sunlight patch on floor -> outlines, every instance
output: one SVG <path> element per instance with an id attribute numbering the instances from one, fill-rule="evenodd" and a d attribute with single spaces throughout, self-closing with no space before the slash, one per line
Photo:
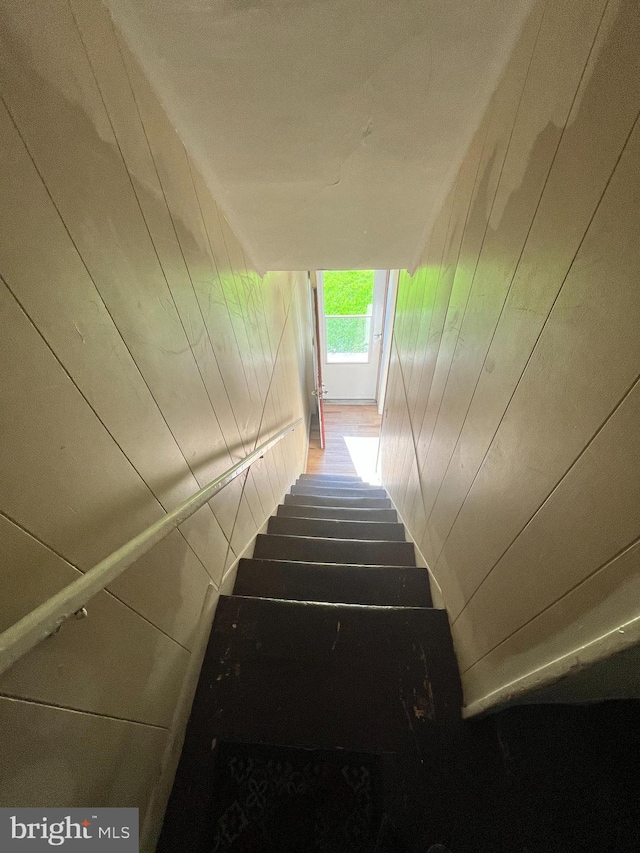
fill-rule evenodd
<path id="1" fill-rule="evenodd" d="M 379 438 L 375 437 L 344 436 L 343 437 L 353 464 L 358 476 L 362 478 L 362 480 L 376 485 L 380 485 L 380 477 L 376 470 L 378 454 Z"/>

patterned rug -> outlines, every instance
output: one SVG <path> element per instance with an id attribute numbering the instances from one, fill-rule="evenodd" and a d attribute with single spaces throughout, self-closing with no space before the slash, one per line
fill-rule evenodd
<path id="1" fill-rule="evenodd" d="M 225 744 L 219 744 L 215 770 L 216 782 L 215 824 L 212 853 L 252 853 L 318 851 L 322 853 L 369 853 L 375 849 L 380 818 L 374 795 L 375 756 Z"/>

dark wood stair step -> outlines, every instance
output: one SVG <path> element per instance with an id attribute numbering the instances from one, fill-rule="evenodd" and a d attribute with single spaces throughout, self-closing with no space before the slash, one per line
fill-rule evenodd
<path id="1" fill-rule="evenodd" d="M 386 490 L 379 488 L 342 488 L 340 487 L 332 488 L 314 485 L 310 486 L 294 484 L 291 489 L 291 494 L 298 495 L 330 496 L 343 497 L 354 497 L 383 498 L 387 497 Z"/>
<path id="2" fill-rule="evenodd" d="M 341 563 L 363 565 L 376 565 L 415 566 L 415 553 L 413 543 L 392 541 L 340 539 L 282 535 L 268 533 L 257 535 L 253 556 L 260 558 L 309 562 Z"/>
<path id="3" fill-rule="evenodd" d="M 366 607 L 352 605 L 298 602 L 236 596 L 220 597 L 185 743 L 185 755 L 206 761 L 214 738 L 312 748 L 338 748 L 373 752 L 423 752 L 441 748 L 458 728 L 462 696 L 446 611 L 423 608 Z"/>
<path id="4" fill-rule="evenodd" d="M 348 508 L 392 508 L 392 504 L 390 498 L 386 497 L 381 498 L 353 497 L 341 497 L 318 495 L 287 494 L 284 498 L 284 505 L 321 506 Z"/>
<path id="5" fill-rule="evenodd" d="M 396 522 L 363 521 L 331 519 L 305 518 L 274 516 L 269 519 L 267 533 L 296 536 L 364 540 L 383 540 L 405 542 L 404 526 Z"/>
<path id="6" fill-rule="evenodd" d="M 335 519 L 362 521 L 397 522 L 397 512 L 392 509 L 358 508 L 326 506 L 308 506 L 292 504 L 288 505 L 280 505 L 277 509 L 277 516 L 282 517 L 312 518 Z"/>
<path id="7" fill-rule="evenodd" d="M 272 598 L 288 600 L 331 602 L 336 603 L 414 607 L 432 607 L 428 572 L 424 569 L 409 567 L 344 565 L 253 559 L 240 559 L 234 590 L 234 595 Z"/>

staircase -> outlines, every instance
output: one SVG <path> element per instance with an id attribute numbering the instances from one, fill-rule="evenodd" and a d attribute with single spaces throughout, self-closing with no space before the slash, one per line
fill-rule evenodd
<path id="1" fill-rule="evenodd" d="M 419 759 L 430 753 L 441 753 L 460 727 L 461 690 L 446 611 L 433 609 L 427 571 L 416 567 L 414 551 L 384 489 L 373 487 L 354 477 L 302 474 L 268 524 L 267 532 L 257 536 L 253 558 L 240 560 L 233 595 L 220 597 L 159 849 L 202 850 L 208 849 L 195 825 L 209 820 L 206 803 L 212 801 L 214 748 L 219 741 L 314 750 L 413 755 Z"/>

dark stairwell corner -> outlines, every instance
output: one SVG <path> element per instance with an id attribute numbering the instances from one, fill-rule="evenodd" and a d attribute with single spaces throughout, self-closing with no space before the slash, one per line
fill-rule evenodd
<path id="1" fill-rule="evenodd" d="M 640 738 L 638 702 L 630 701 L 581 706 L 535 705 L 511 708 L 479 720 L 462 721 L 461 688 L 446 612 L 432 607 L 427 571 L 416 567 L 414 551 L 385 491 L 343 474 L 302 475 L 256 542 L 253 558 L 241 560 L 233 595 L 221 597 L 203 665 L 181 758 L 158 849 L 162 853 L 237 853 L 305 851 L 408 851 L 465 853 L 561 853 L 568 851 L 635 851 L 640 850 Z"/>

